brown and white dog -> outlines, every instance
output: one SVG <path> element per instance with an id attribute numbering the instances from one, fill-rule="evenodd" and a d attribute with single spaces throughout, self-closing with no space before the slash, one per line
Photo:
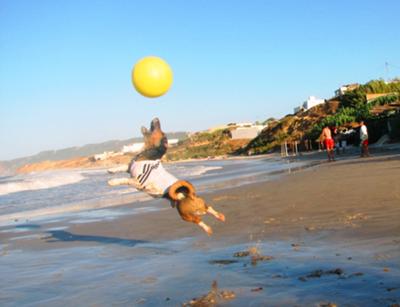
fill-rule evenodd
<path id="1" fill-rule="evenodd" d="M 178 179 L 164 169 L 160 160 L 167 150 L 168 144 L 166 135 L 162 132 L 159 119 L 155 117 L 151 123 L 150 131 L 143 126 L 141 130 L 144 137 L 144 149 L 134 157 L 129 165 L 125 165 L 114 168 L 108 170 L 109 173 L 126 172 L 130 173 L 130 178 L 117 178 L 109 180 L 108 184 L 112 186 L 121 185 L 132 185 L 137 189 L 145 192 L 154 197 L 161 197 L 169 200 L 172 207 L 176 207 L 182 219 L 199 225 L 208 235 L 212 235 L 212 229 L 201 220 L 201 216 L 207 213 L 212 215 L 220 221 L 225 221 L 225 215 L 216 211 L 201 198 L 196 195 L 195 189 L 190 182 Z"/>

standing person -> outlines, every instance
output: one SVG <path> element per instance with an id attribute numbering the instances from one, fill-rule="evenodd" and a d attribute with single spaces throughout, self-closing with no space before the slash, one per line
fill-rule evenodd
<path id="1" fill-rule="evenodd" d="M 333 127 L 331 131 L 332 131 L 332 137 L 334 141 L 334 147 L 336 150 L 336 154 L 339 155 L 340 153 L 340 136 L 337 126 Z"/>
<path id="2" fill-rule="evenodd" d="M 325 126 L 322 131 L 320 139 L 324 142 L 325 147 L 327 151 L 328 158 L 328 162 L 336 160 L 334 158 L 334 140 L 333 140 L 331 131 L 329 127 L 330 126 Z"/>
<path id="3" fill-rule="evenodd" d="M 369 157 L 369 153 L 368 146 L 369 142 L 368 137 L 368 131 L 366 126 L 364 123 L 364 121 L 361 121 L 360 124 L 360 129 L 361 153 L 361 157 Z"/>

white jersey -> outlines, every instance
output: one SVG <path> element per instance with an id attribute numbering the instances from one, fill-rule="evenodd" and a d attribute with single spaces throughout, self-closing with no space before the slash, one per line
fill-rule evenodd
<path id="1" fill-rule="evenodd" d="M 360 139 L 363 141 L 367 139 L 368 139 L 368 135 L 367 128 L 365 125 L 362 125 L 360 129 Z"/>
<path id="2" fill-rule="evenodd" d="M 154 197 L 162 197 L 168 190 L 171 185 L 175 183 L 178 179 L 164 169 L 160 161 L 161 160 L 147 160 L 143 161 L 135 161 L 132 163 L 129 171 L 132 177 L 136 181 L 134 185 L 138 190 L 142 190 Z"/>

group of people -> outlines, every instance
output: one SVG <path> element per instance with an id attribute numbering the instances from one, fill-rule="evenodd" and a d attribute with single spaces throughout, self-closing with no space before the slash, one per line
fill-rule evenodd
<path id="1" fill-rule="evenodd" d="M 324 127 L 320 136 L 320 141 L 324 143 L 325 148 L 327 152 L 328 157 L 328 161 L 335 161 L 334 151 L 335 147 L 335 142 L 333 134 L 337 135 L 337 128 L 331 129 L 328 125 Z M 360 121 L 360 139 L 361 153 L 361 157 L 369 157 L 369 153 L 368 146 L 369 142 L 368 137 L 368 131 L 364 121 Z"/>

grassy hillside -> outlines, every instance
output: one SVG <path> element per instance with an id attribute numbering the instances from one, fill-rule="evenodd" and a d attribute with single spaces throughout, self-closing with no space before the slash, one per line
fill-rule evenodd
<path id="1" fill-rule="evenodd" d="M 199 132 L 194 134 L 187 139 L 182 141 L 175 147 L 169 148 L 165 158 L 166 160 L 170 161 L 205 158 L 233 154 L 240 148 L 244 147 L 248 142 L 250 140 L 232 140 L 231 138 L 229 128 L 224 130 L 219 130 L 212 132 Z"/>
<path id="2" fill-rule="evenodd" d="M 244 149 L 240 150 L 240 154 L 257 154 L 269 152 L 278 149 L 283 141 L 294 141 L 311 140 L 315 142 L 322 130 L 324 126 L 349 127 L 356 127 L 358 121 L 363 120 L 376 127 L 377 122 L 400 115 L 400 81 L 394 82 L 387 84 L 381 80 L 373 80 L 352 91 L 347 92 L 343 96 L 332 99 L 305 112 L 300 112 L 293 115 L 288 115 L 281 119 L 272 123 L 257 137 L 250 142 Z M 367 100 L 368 94 L 373 94 L 376 93 L 386 93 L 386 95 L 372 100 Z M 383 129 L 380 133 L 384 133 Z"/>

